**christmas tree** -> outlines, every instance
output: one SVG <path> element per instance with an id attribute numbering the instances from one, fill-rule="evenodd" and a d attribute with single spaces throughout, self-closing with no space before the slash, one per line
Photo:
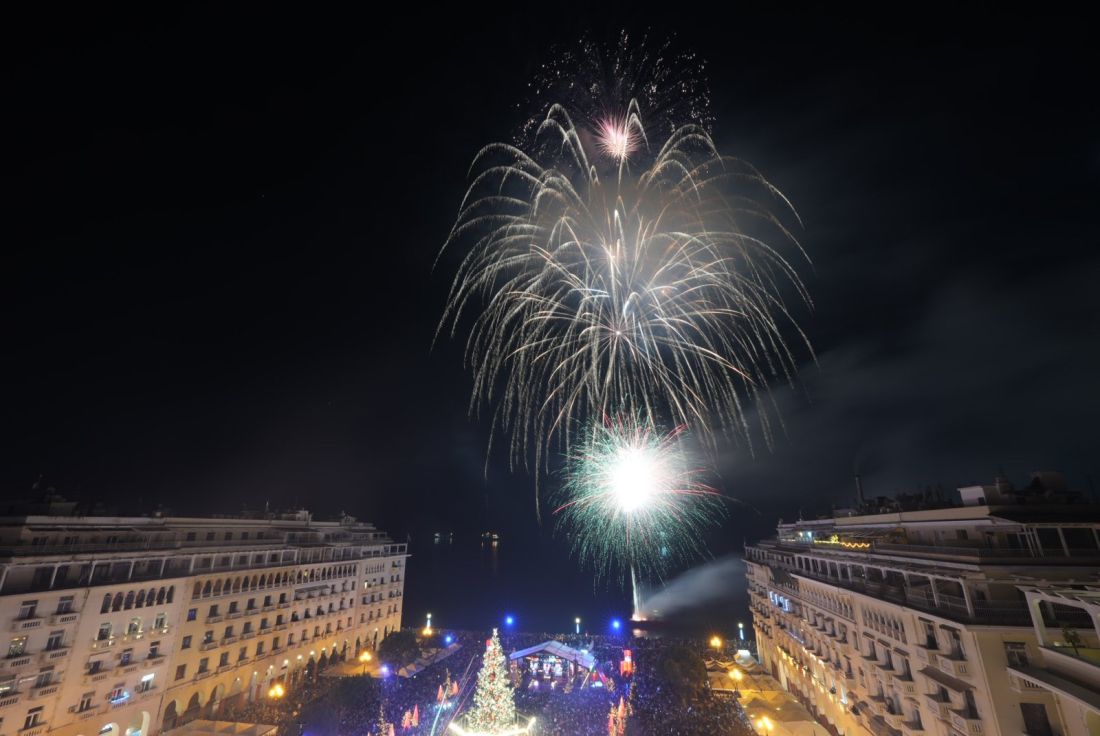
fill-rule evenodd
<path id="1" fill-rule="evenodd" d="M 487 643 L 482 666 L 478 676 L 473 708 L 468 712 L 466 723 L 471 730 L 487 734 L 502 732 L 515 726 L 516 714 L 512 689 L 509 681 L 506 660 L 495 628 L 492 635 Z"/>

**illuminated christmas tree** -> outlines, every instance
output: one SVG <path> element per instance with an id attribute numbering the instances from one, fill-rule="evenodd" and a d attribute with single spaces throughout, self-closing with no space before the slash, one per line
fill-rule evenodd
<path id="1" fill-rule="evenodd" d="M 513 696 L 513 692 L 509 679 L 506 658 L 503 652 L 496 628 L 487 643 L 482 666 L 478 676 L 473 708 L 467 713 L 466 726 L 473 731 L 490 734 L 503 732 L 515 727 L 517 716 Z"/>

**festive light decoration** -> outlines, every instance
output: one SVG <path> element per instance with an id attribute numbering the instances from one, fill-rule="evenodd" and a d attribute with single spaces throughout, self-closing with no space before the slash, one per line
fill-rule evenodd
<path id="1" fill-rule="evenodd" d="M 517 718 L 512 687 L 508 675 L 507 661 L 501 646 L 497 629 L 493 629 L 491 638 L 487 641 L 481 669 L 478 674 L 473 706 L 465 716 L 465 727 L 455 722 L 450 724 L 451 731 L 462 736 L 513 736 L 527 733 L 534 722 L 533 718 L 525 725 L 517 725 Z"/>

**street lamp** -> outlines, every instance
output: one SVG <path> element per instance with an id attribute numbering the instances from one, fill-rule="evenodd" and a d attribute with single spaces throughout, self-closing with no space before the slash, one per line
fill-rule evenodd
<path id="1" fill-rule="evenodd" d="M 576 617 L 575 620 L 575 626 L 576 634 L 579 635 L 580 631 L 580 627 L 581 621 L 580 617 Z"/>
<path id="2" fill-rule="evenodd" d="M 757 720 L 756 724 L 758 728 L 764 731 L 765 736 L 770 736 L 770 732 L 772 728 L 773 724 L 767 716 L 762 716 Z"/>
<path id="3" fill-rule="evenodd" d="M 285 687 L 280 683 L 276 682 L 268 691 L 268 697 L 276 700 L 282 698 L 285 694 Z"/>
<path id="4" fill-rule="evenodd" d="M 710 646 L 717 650 L 720 650 L 722 646 L 722 642 L 721 638 L 717 636 L 713 636 L 710 640 Z"/>
<path id="5" fill-rule="evenodd" d="M 740 640 L 743 641 L 745 640 L 744 625 L 742 622 L 738 622 L 738 631 Z"/>
<path id="6" fill-rule="evenodd" d="M 363 651 L 358 658 L 361 663 L 363 663 L 363 673 L 365 676 L 367 668 L 367 664 L 371 661 L 372 657 L 369 651 Z"/>

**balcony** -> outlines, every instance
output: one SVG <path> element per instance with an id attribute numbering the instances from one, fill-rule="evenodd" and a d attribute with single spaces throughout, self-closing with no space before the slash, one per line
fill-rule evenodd
<path id="1" fill-rule="evenodd" d="M 111 647 L 115 645 L 117 641 L 115 637 L 110 637 L 103 639 L 97 639 L 93 641 L 91 648 L 94 651 L 100 651 Z"/>
<path id="2" fill-rule="evenodd" d="M 219 674 L 229 671 L 235 666 L 231 664 L 226 664 L 224 665 L 220 665 L 215 671 Z"/>
<path id="3" fill-rule="evenodd" d="M 926 702 L 932 714 L 941 720 L 948 721 L 951 715 L 949 709 L 951 702 L 949 697 L 943 699 L 937 694 L 926 694 Z"/>
<path id="4" fill-rule="evenodd" d="M 18 703 L 21 697 L 21 693 L 15 692 L 9 692 L 0 698 L 0 708 L 4 708 Z"/>
<path id="5" fill-rule="evenodd" d="M 68 611 L 70 612 L 56 613 L 49 617 L 49 623 L 51 626 L 62 625 L 74 622 L 78 619 L 80 613 L 76 612 Z"/>
<path id="6" fill-rule="evenodd" d="M 206 616 L 205 622 L 208 624 L 212 624 L 221 622 L 224 620 L 224 616 L 218 614 Z"/>
<path id="7" fill-rule="evenodd" d="M 242 617 L 245 613 L 242 611 L 231 611 L 226 614 L 226 619 L 234 619 Z"/>
<path id="8" fill-rule="evenodd" d="M 47 724 L 44 722 L 33 725 L 32 727 L 19 729 L 17 732 L 20 736 L 40 736 L 46 732 Z"/>
<path id="9" fill-rule="evenodd" d="M 969 677 L 969 672 L 967 662 L 961 652 L 955 652 L 950 654 L 936 653 L 935 657 L 937 666 L 945 672 L 956 677 Z"/>
<path id="10" fill-rule="evenodd" d="M 952 727 L 958 732 L 972 736 L 980 736 L 982 733 L 982 725 L 981 720 L 976 713 L 959 710 L 952 710 L 950 720 Z"/>
<path id="11" fill-rule="evenodd" d="M 71 651 L 71 647 L 55 647 L 55 648 L 45 650 L 39 653 L 38 658 L 41 663 L 53 662 L 62 659 L 68 656 Z"/>
<path id="12" fill-rule="evenodd" d="M 54 694 L 60 689 L 60 683 L 51 683 L 41 687 L 35 688 L 30 691 L 30 699 L 36 699 Z"/>
<path id="13" fill-rule="evenodd" d="M 238 641 L 238 637 L 234 635 L 229 636 L 225 637 L 221 640 L 221 645 L 227 645 L 235 643 Z"/>
<path id="14" fill-rule="evenodd" d="M 86 672 L 81 680 L 85 684 L 89 684 L 101 681 L 107 678 L 111 671 L 109 670 L 100 670 L 93 672 Z"/>
<path id="15" fill-rule="evenodd" d="M 199 680 L 207 678 L 213 675 L 215 671 L 207 669 L 209 670 L 198 671 L 195 675 L 194 679 Z"/>
<path id="16" fill-rule="evenodd" d="M 7 669 L 14 669 L 27 664 L 31 661 L 31 655 L 23 654 L 13 657 L 2 660 Z"/>
<path id="17" fill-rule="evenodd" d="M 13 620 L 10 629 L 14 632 L 19 632 L 34 629 L 42 626 L 44 620 L 42 617 L 32 616 L 33 617 L 18 618 Z"/>
<path id="18" fill-rule="evenodd" d="M 241 632 L 243 633 L 240 636 L 240 640 L 245 640 L 250 639 L 256 636 L 256 632 L 252 631 Z"/>
<path id="19" fill-rule="evenodd" d="M 893 676 L 893 681 L 900 692 L 909 696 L 916 696 L 916 687 L 914 679 L 911 675 L 902 673 L 895 673 Z"/>
<path id="20" fill-rule="evenodd" d="M 210 651 L 218 646 L 218 642 L 212 640 L 210 641 L 202 642 L 199 646 L 200 651 Z"/>

